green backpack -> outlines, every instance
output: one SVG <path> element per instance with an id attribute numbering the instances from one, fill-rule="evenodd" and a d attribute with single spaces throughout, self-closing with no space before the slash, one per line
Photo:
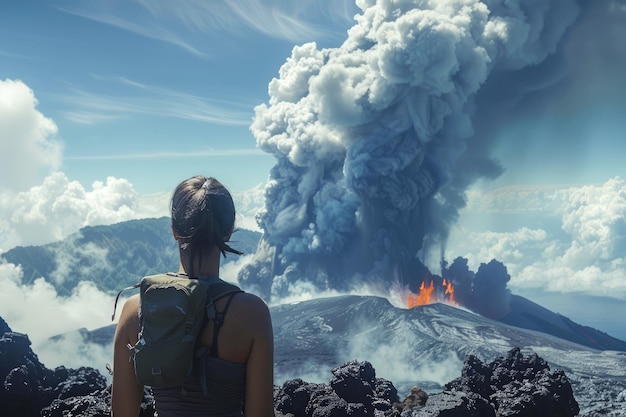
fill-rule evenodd
<path id="1" fill-rule="evenodd" d="M 217 314 L 214 302 L 228 295 L 243 291 L 236 286 L 223 281 L 216 277 L 201 276 L 196 279 L 190 279 L 186 276 L 172 273 L 145 276 L 139 283 L 123 289 L 117 294 L 115 305 L 122 291 L 140 287 L 140 308 L 139 312 L 140 324 L 139 341 L 133 346 L 129 344 L 130 359 L 134 364 L 136 379 L 139 384 L 156 387 L 180 385 L 191 378 L 198 335 L 208 319 L 215 319 Z"/>

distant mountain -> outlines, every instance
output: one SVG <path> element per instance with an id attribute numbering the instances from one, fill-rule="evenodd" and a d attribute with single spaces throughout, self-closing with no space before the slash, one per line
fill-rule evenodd
<path id="1" fill-rule="evenodd" d="M 133 220 L 112 225 L 87 227 L 61 241 L 39 246 L 15 247 L 0 256 L 8 262 L 22 266 L 24 284 L 30 284 L 36 279 L 42 277 L 54 285 L 59 295 L 67 296 L 80 281 L 92 281 L 101 291 L 113 293 L 124 287 L 136 283 L 142 276 L 167 271 L 177 271 L 179 266 L 177 246 L 172 236 L 169 217 L 155 219 Z M 260 233 L 241 229 L 235 232 L 231 240 L 232 246 L 246 253 L 253 253 L 260 238 Z M 226 257 L 224 263 L 236 259 L 236 255 Z"/>
<path id="2" fill-rule="evenodd" d="M 510 311 L 507 315 L 497 320 L 499 321 L 514 326 L 545 333 L 576 343 L 596 349 L 603 350 L 612 350 L 626 352 L 626 342 L 615 338 L 605 333 L 591 327 L 581 325 L 562 315 L 555 313 L 528 299 L 517 295 L 512 295 L 509 303 Z"/>

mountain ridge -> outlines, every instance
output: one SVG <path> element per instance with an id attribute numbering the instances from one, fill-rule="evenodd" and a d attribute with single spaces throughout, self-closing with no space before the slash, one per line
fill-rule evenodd
<path id="1" fill-rule="evenodd" d="M 22 284 L 27 285 L 42 277 L 52 284 L 59 295 L 68 297 L 79 281 L 84 280 L 91 281 L 101 291 L 112 294 L 127 286 L 134 284 L 143 276 L 169 271 L 177 271 L 179 267 L 178 248 L 172 236 L 169 216 L 134 220 L 103 226 L 87 226 L 63 240 L 37 246 L 18 246 L 0 254 L 0 258 L 10 263 L 22 266 L 23 275 Z M 260 233 L 242 229 L 235 231 L 231 240 L 232 245 L 245 253 L 255 252 Z M 223 260 L 224 264 L 237 258 L 231 255 Z"/>
<path id="2" fill-rule="evenodd" d="M 166 217 L 128 221 L 106 226 L 89 226 L 61 241 L 39 246 L 16 247 L 0 255 L 8 262 L 21 265 L 23 272 L 22 284 L 29 285 L 37 278 L 43 277 L 54 286 L 59 295 L 67 297 L 81 280 L 91 281 L 101 291 L 112 294 L 127 286 L 134 284 L 145 275 L 178 270 L 178 249 L 171 234 L 170 219 Z M 626 351 L 626 343 L 594 328 L 581 325 L 564 316 L 553 312 L 521 296 L 509 295 L 509 313 L 497 320 L 510 325 L 540 331 L 597 349 Z M 261 233 L 240 229 L 235 232 L 231 240 L 232 245 L 245 253 L 255 252 Z M 224 265 L 238 257 L 230 256 L 222 260 Z"/>

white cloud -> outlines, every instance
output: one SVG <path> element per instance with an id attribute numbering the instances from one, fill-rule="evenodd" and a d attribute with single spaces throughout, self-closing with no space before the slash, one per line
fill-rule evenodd
<path id="1" fill-rule="evenodd" d="M 232 195 L 237 214 L 235 227 L 260 232 L 262 232 L 256 221 L 256 215 L 263 206 L 264 204 L 265 192 L 265 184 L 258 184 L 257 186 L 243 192 L 233 192 Z"/>
<path id="2" fill-rule="evenodd" d="M 2 263 L 0 267 L 0 280 L 3 290 L 0 294 L 0 316 L 4 318 L 12 330 L 28 334 L 33 343 L 40 343 L 52 336 L 82 328 L 92 329 L 110 324 L 113 307 L 113 297 L 97 290 L 93 283 L 85 281 L 78 284 L 69 297 L 59 297 L 53 286 L 42 278 L 38 279 L 31 285 L 21 285 L 21 269 L 12 264 Z"/>
<path id="3" fill-rule="evenodd" d="M 573 187 L 554 187 L 549 193 L 543 186 L 531 192 L 531 187 L 521 187 L 525 192 L 517 193 L 518 187 L 483 193 L 477 191 L 471 192 L 468 208 L 462 215 L 460 227 L 452 232 L 447 250 L 449 261 L 458 256 L 468 258 L 471 269 L 476 270 L 480 263 L 486 263 L 495 258 L 505 264 L 512 279 L 510 283 L 512 287 L 543 289 L 558 292 L 583 292 L 588 294 L 626 299 L 626 205 L 626 182 L 617 176 L 602 184 Z M 536 228 L 520 227 L 513 231 L 499 232 L 485 230 L 469 232 L 463 216 L 474 219 L 477 211 L 483 210 L 488 216 L 512 214 L 511 207 L 517 207 L 516 214 L 526 209 L 546 218 L 560 217 L 561 230 L 556 233 L 546 228 Z"/>
<path id="4" fill-rule="evenodd" d="M 104 182 L 96 181 L 86 190 L 79 182 L 68 179 L 65 174 L 55 170 L 61 165 L 62 145 L 53 138 L 57 131 L 56 124 L 36 109 L 37 101 L 32 90 L 20 81 L 0 80 L 0 253 L 18 245 L 36 245 L 62 239 L 88 225 L 110 224 L 137 218 L 162 216 L 167 214 L 167 201 L 161 196 L 148 196 L 144 199 L 138 195 L 130 182 L 122 178 L 108 177 Z"/>
<path id="5" fill-rule="evenodd" d="M 91 190 L 86 190 L 78 181 L 70 181 L 62 172 L 55 172 L 45 178 L 42 184 L 32 187 L 28 190 L 16 193 L 7 192 L 0 194 L 0 212 L 2 216 L 0 222 L 0 230 L 4 231 L 0 240 L 0 248 L 5 251 L 17 245 L 33 245 L 46 243 L 62 239 L 84 226 L 93 225 L 111 224 L 142 217 L 153 217 L 167 213 L 167 204 L 161 208 L 139 203 L 140 197 L 127 180 L 110 177 L 104 182 L 97 181 L 92 184 Z M 146 212 L 140 212 L 139 207 Z"/>
<path id="6" fill-rule="evenodd" d="M 69 297 L 59 297 L 53 286 L 42 278 L 38 279 L 31 285 L 21 285 L 22 272 L 20 267 L 9 263 L 0 263 L 0 315 L 13 331 L 28 334 L 34 351 L 45 366 L 51 368 L 61 365 L 72 367 L 93 366 L 104 372 L 106 362 L 111 362 L 112 348 L 93 345 L 85 345 L 80 335 L 71 333 L 80 328 L 93 329 L 111 324 L 111 316 L 113 309 L 113 296 L 100 292 L 91 282 L 80 282 Z M 71 332 L 67 337 L 51 342 L 49 337 Z"/>
<path id="7" fill-rule="evenodd" d="M 250 261 L 252 255 L 243 255 L 241 256 L 233 256 L 233 260 L 229 262 L 222 264 L 220 268 L 220 277 L 226 281 L 238 285 L 237 274 L 238 276 L 239 271 L 244 265 Z"/>
<path id="8" fill-rule="evenodd" d="M 107 254 L 108 256 L 108 249 L 97 246 L 95 243 L 91 242 L 76 244 L 81 237 L 79 233 L 72 237 L 63 241 L 63 246 L 60 250 L 56 250 L 54 254 L 54 260 L 57 268 L 51 272 L 48 278 L 56 284 L 62 284 L 72 271 L 78 271 L 78 276 L 91 276 L 93 271 L 104 270 L 108 269 L 112 273 L 114 273 L 113 268 L 108 267 Z"/>
<path id="9" fill-rule="evenodd" d="M 38 103 L 32 90 L 20 80 L 0 80 L 0 190 L 22 190 L 39 182 L 41 172 L 57 169 L 61 165 L 62 145 L 55 137 L 58 128 L 51 119 L 47 118 L 36 109 Z"/>

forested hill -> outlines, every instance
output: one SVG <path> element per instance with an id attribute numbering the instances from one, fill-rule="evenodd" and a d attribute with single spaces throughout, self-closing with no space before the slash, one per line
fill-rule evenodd
<path id="1" fill-rule="evenodd" d="M 112 225 L 87 227 L 61 241 L 39 246 L 15 247 L 0 256 L 8 262 L 23 266 L 23 284 L 29 284 L 38 278 L 43 277 L 52 284 L 60 295 L 69 295 L 78 282 L 86 280 L 93 281 L 100 290 L 113 293 L 126 286 L 136 283 L 142 276 L 161 272 L 178 270 L 178 252 L 176 243 L 173 239 L 168 216 L 156 219 L 145 219 L 128 221 Z M 231 240 L 232 246 L 247 254 L 255 252 L 260 233 L 241 229 L 235 232 Z M 238 255 L 230 255 L 222 262 L 227 262 L 236 259 Z"/>

